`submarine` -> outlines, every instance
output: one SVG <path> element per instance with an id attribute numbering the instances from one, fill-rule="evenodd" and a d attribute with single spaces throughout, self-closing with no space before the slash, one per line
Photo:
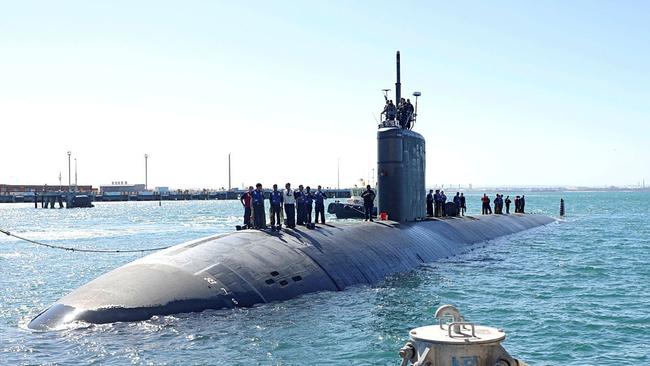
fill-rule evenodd
<path id="1" fill-rule="evenodd" d="M 428 219 L 425 214 L 425 137 L 409 128 L 381 122 L 377 131 L 378 206 L 380 212 L 386 212 L 390 220 L 369 222 L 348 222 L 320 224 L 314 229 L 298 228 L 274 232 L 248 229 L 206 237 L 173 246 L 146 256 L 104 274 L 64 296 L 32 319 L 27 326 L 35 330 L 56 330 L 77 322 L 96 324 L 145 320 L 155 316 L 241 307 L 290 299 L 304 294 L 322 291 L 341 291 L 351 286 L 374 284 L 390 275 L 415 269 L 420 265 L 469 251 L 472 245 L 554 222 L 553 218 L 541 215 L 521 214 L 454 217 L 443 219 Z M 395 96 L 398 101 L 401 96 L 399 50 L 396 55 L 397 77 Z"/>

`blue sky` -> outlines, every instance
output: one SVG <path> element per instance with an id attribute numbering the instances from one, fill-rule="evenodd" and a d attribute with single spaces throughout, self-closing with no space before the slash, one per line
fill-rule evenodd
<path id="1" fill-rule="evenodd" d="M 67 150 L 79 161 L 79 184 L 103 184 L 118 180 L 144 182 L 144 154 L 149 153 L 149 186 L 216 187 L 227 186 L 227 153 L 232 152 L 234 184 L 298 182 L 336 186 L 337 158 L 341 159 L 341 185 L 348 186 L 370 176 L 376 161 L 375 122 L 383 103 L 381 88 L 394 88 L 394 52 L 401 50 L 403 92 L 421 91 L 417 129 L 427 140 L 427 185 L 443 184 L 506 185 L 633 185 L 650 176 L 650 85 L 650 27 L 647 23 L 650 5 L 645 1 L 495 2 L 283 2 L 52 2 L 4 2 L 0 18 L 0 152 L 4 158 L 0 183 L 57 183 L 60 170 L 67 182 Z"/>

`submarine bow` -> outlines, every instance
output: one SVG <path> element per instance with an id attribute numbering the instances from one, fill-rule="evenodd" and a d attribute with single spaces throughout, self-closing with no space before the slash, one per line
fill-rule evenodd
<path id="1" fill-rule="evenodd" d="M 553 222 L 551 218 L 539 215 L 495 215 L 478 219 L 470 217 L 412 223 L 382 222 L 355 223 L 322 226 L 316 230 L 285 231 L 275 234 L 252 230 L 214 236 L 181 244 L 147 256 L 109 272 L 70 293 L 33 319 L 28 326 L 38 330 L 54 329 L 76 321 L 99 323 L 146 320 L 153 316 L 216 309 L 251 306 L 255 304 L 289 299 L 309 292 L 342 290 L 351 285 L 376 283 L 391 274 L 410 270 L 421 264 L 464 252 L 470 245 Z"/>

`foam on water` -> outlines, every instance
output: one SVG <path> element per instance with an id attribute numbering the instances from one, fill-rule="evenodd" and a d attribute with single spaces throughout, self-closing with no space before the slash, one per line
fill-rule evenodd
<path id="1" fill-rule="evenodd" d="M 42 248 L 3 236 L 0 240 L 0 336 L 0 364 L 312 364 L 398 364 L 397 351 L 407 339 L 409 329 L 431 323 L 434 309 L 443 302 L 457 305 L 468 319 L 507 330 L 506 347 L 511 353 L 536 365 L 556 365 L 561 363 L 634 365 L 650 363 L 650 346 L 640 334 L 650 328 L 650 265 L 650 193 L 560 193 L 556 194 L 527 194 L 527 209 L 556 216 L 561 196 L 567 202 L 567 218 L 557 223 L 475 246 L 469 253 L 422 266 L 411 272 L 394 276 L 375 286 L 358 286 L 345 291 L 309 294 L 286 302 L 264 304 L 250 308 L 156 317 L 143 322 L 96 325 L 80 324 L 54 332 L 33 332 L 24 326 L 34 315 L 73 289 L 110 270 L 142 256 L 138 254 L 106 255 L 75 253 Z M 240 203 L 232 201 L 189 201 L 185 202 L 150 202 L 98 203 L 94 209 L 58 210 L 35 209 L 29 204 L 0 204 L 0 227 L 30 238 L 60 245 L 111 248 L 129 248 L 171 245 L 217 233 L 229 232 L 240 220 Z M 480 206 L 478 195 L 469 195 L 470 213 L 477 213 Z"/>

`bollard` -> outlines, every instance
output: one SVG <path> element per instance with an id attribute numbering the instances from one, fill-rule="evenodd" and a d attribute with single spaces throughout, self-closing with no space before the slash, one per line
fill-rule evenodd
<path id="1" fill-rule="evenodd" d="M 565 216 L 565 206 L 563 198 L 560 201 L 560 215 L 561 217 Z"/>

